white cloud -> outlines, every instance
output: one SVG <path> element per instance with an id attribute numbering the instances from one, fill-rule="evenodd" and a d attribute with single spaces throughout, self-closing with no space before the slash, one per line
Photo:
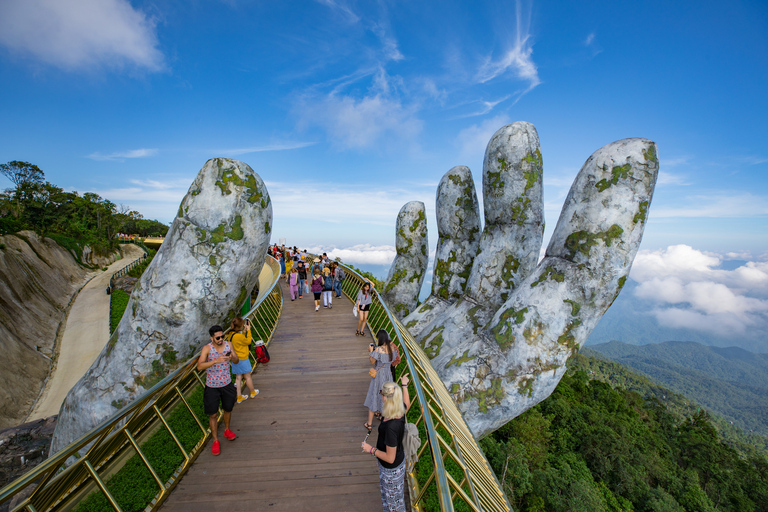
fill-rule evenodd
<path id="1" fill-rule="evenodd" d="M 478 103 L 481 105 L 480 109 L 474 112 L 467 114 L 461 115 L 457 117 L 458 119 L 462 118 L 473 117 L 481 116 L 486 114 L 493 110 L 497 105 L 505 101 L 510 98 L 510 95 L 507 95 L 495 101 L 489 101 L 479 100 L 472 103 Z"/>
<path id="2" fill-rule="evenodd" d="M 681 175 L 674 174 L 667 172 L 663 171 L 659 171 L 657 182 L 658 185 L 689 185 L 690 183 L 687 178 Z"/>
<path id="3" fill-rule="evenodd" d="M 294 110 L 299 115 L 299 127 L 318 126 L 325 130 L 333 145 L 346 149 L 364 149 L 382 145 L 392 145 L 412 147 L 423 126 L 423 122 L 416 116 L 416 106 L 406 106 L 400 98 L 397 90 L 400 80 L 396 77 L 393 81 L 381 67 L 373 78 L 370 90 L 361 97 L 357 97 L 352 93 L 342 94 L 341 89 L 350 84 L 342 84 L 326 95 L 305 95 Z"/>
<path id="4" fill-rule="evenodd" d="M 342 262 L 357 265 L 363 264 L 376 265 L 390 265 L 396 254 L 396 250 L 394 246 L 385 245 L 377 246 L 369 244 L 360 244 L 344 248 L 337 248 L 334 246 L 316 246 L 307 248 L 309 252 L 317 254 L 327 253 L 328 257 L 332 260 L 340 257 Z"/>
<path id="5" fill-rule="evenodd" d="M 332 9 L 340 12 L 347 18 L 350 23 L 356 23 L 360 21 L 359 16 L 352 11 L 350 7 L 341 2 L 333 0 L 315 0 L 319 3 L 328 7 Z"/>
<path id="6" fill-rule="evenodd" d="M 0 43 L 16 53 L 32 56 L 46 63 L 68 70 L 80 69 L 101 65 L 120 68 L 127 65 L 154 71 L 163 70 L 164 58 L 159 50 L 154 21 L 141 11 L 135 10 L 127 0 L 3 0 L 0 4 Z"/>
<path id="7" fill-rule="evenodd" d="M 131 150 L 106 154 L 95 152 L 87 156 L 86 158 L 99 161 L 122 161 L 126 159 L 151 157 L 158 153 L 158 149 L 152 148 L 153 149 L 144 148 Z"/>
<path id="8" fill-rule="evenodd" d="M 751 326 L 751 334 L 768 333 L 768 262 L 750 261 L 731 271 L 719 268 L 725 257 L 697 250 L 685 245 L 675 245 L 664 250 L 639 252 L 633 265 L 630 277 L 639 283 L 634 293 L 639 298 L 648 300 L 655 304 L 652 312 L 661 325 L 668 327 L 688 328 L 703 331 L 713 331 L 723 335 L 743 332 L 746 326 Z M 729 252 L 728 259 L 737 255 Z M 749 255 L 738 253 L 741 257 Z"/>
<path id="9" fill-rule="evenodd" d="M 536 66 L 532 59 L 533 50 L 531 41 L 533 36 L 529 33 L 530 17 L 530 9 L 524 20 L 520 0 L 516 4 L 516 29 L 511 47 L 504 52 L 498 59 L 488 56 L 481 65 L 476 75 L 476 81 L 480 83 L 486 83 L 501 75 L 511 72 L 515 78 L 528 82 L 528 87 L 520 95 L 527 93 L 541 83 Z"/>

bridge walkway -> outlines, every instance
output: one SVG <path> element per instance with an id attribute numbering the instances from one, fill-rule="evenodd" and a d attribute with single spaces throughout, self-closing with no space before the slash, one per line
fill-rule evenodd
<path id="1" fill-rule="evenodd" d="M 367 409 L 362 405 L 369 385 L 367 344 L 371 339 L 353 335 L 358 323 L 351 311 L 351 302 L 345 297 L 334 300 L 334 308 L 315 311 L 311 293 L 292 303 L 285 285 L 281 284 L 284 300 L 283 310 L 270 347 L 271 363 L 258 366 L 253 376 L 259 395 L 235 406 L 230 427 L 239 437 L 231 443 L 221 436 L 222 450 L 219 456 L 212 456 L 209 443 L 163 505 L 162 511 L 286 511 L 309 510 L 316 512 L 372 511 L 381 509 L 377 463 L 359 449 L 366 432 L 362 425 L 367 420 Z M 376 428 L 368 440 L 375 442 Z"/>

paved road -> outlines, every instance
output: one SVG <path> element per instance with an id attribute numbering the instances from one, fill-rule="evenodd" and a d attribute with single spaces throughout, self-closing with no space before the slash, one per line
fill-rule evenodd
<path id="1" fill-rule="evenodd" d="M 53 369 L 43 392 L 26 421 L 31 421 L 57 414 L 66 395 L 75 383 L 80 379 L 95 360 L 109 339 L 109 297 L 105 291 L 113 274 L 131 262 L 142 256 L 143 252 L 138 246 L 127 244 L 123 246 L 124 257 L 110 265 L 107 271 L 99 271 L 79 292 L 68 313 L 62 339 L 59 345 Z"/>

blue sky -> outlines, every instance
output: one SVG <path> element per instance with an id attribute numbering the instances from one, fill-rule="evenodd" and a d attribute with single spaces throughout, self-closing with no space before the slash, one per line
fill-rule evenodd
<path id="1" fill-rule="evenodd" d="M 717 282 L 748 302 L 753 321 L 768 330 L 768 148 L 768 3 L 757 2 L 621 2 L 343 1 L 251 1 L 3 0 L 0 4 L 0 161 L 25 160 L 41 166 L 48 180 L 67 189 L 93 192 L 169 223 L 193 178 L 209 157 L 235 157 L 251 165 L 266 182 L 274 204 L 274 236 L 303 246 L 343 249 L 346 261 L 380 265 L 391 259 L 396 211 L 408 200 L 424 200 L 431 215 L 431 246 L 435 246 L 434 192 L 441 175 L 454 165 L 468 165 L 479 181 L 485 145 L 494 131 L 510 121 L 527 120 L 538 128 L 544 158 L 547 240 L 573 177 L 592 152 L 614 140 L 641 135 L 658 142 L 661 171 L 642 247 L 651 262 L 681 257 L 669 247 L 684 246 L 701 255 L 712 272 L 733 272 L 750 263 L 757 268 L 750 279 L 717 281 L 711 274 L 672 275 L 683 283 Z M 659 308 L 699 308 L 691 296 L 659 293 Z M 645 300 L 653 294 L 639 282 Z M 716 315 L 701 305 L 698 314 Z"/>

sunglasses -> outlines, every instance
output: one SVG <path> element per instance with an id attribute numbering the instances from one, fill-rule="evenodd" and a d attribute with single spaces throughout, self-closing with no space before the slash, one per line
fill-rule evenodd
<path id="1" fill-rule="evenodd" d="M 213 338 L 216 340 L 220 340 L 224 338 L 224 335 L 220 336 L 217 336 Z"/>

